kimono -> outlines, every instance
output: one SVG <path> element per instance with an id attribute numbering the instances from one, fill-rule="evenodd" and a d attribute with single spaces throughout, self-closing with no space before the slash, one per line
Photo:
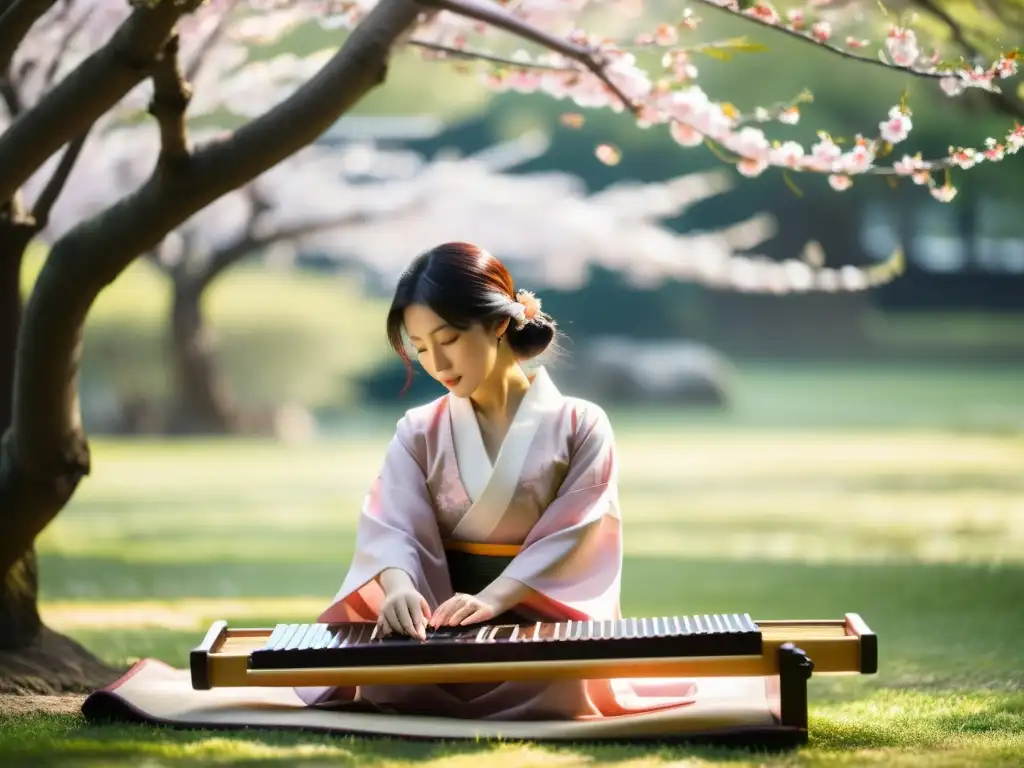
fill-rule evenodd
<path id="1" fill-rule="evenodd" d="M 332 604 L 319 616 L 319 622 L 376 621 L 384 593 L 376 579 L 385 568 L 404 568 L 433 610 L 454 594 L 448 556 L 473 545 L 513 552 L 499 574 L 526 584 L 534 593 L 514 610 L 528 621 L 601 620 L 619 619 L 623 553 L 614 438 L 607 416 L 598 405 L 561 394 L 542 367 L 533 377 L 493 465 L 488 456 L 471 401 L 449 394 L 406 412 L 397 425 L 380 472 L 367 494 L 360 514 L 354 557 Z M 696 689 L 690 680 L 599 680 L 420 685 L 365 685 L 357 688 L 307 687 L 295 689 L 306 704 L 340 707 L 350 704 L 386 712 L 498 720 L 575 719 L 615 715 L 689 704 Z"/>

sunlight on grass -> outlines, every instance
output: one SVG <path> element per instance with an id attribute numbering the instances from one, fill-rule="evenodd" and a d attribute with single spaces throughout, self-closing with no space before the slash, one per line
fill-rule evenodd
<path id="1" fill-rule="evenodd" d="M 1024 589 L 1024 442 L 1013 436 L 927 430 L 800 430 L 690 428 L 612 412 L 618 436 L 625 537 L 623 608 L 631 616 L 738 611 L 760 618 L 836 618 L 849 611 L 861 613 L 881 639 L 879 675 L 811 679 L 811 745 L 771 759 L 772 766 L 837 764 L 898 766 L 1011 765 L 1024 746 L 1024 614 L 1018 609 Z M 167 443 L 96 440 L 94 473 L 39 541 L 44 619 L 121 667 L 148 656 L 181 667 L 211 622 L 222 618 L 234 626 L 270 626 L 281 621 L 312 621 L 335 593 L 351 553 L 358 509 L 391 433 L 385 419 L 378 427 L 343 439 L 289 446 L 244 441 Z M 0 757 L 45 755 L 128 764 L 235 763 L 409 766 L 528 765 L 765 765 L 764 756 L 737 751 L 659 747 L 524 746 L 513 744 L 419 744 L 281 733 L 218 734 L 86 725 L 79 717 L 34 715 L 0 719 Z"/>
<path id="2" fill-rule="evenodd" d="M 778 431 L 674 432 L 626 423 L 618 431 L 626 553 L 731 558 L 765 557 L 819 561 L 875 561 L 910 557 L 924 562 L 1021 562 L 1024 554 L 1024 441 L 1008 437 L 928 433 L 801 433 Z M 168 446 L 96 441 L 96 468 L 63 514 L 43 533 L 38 546 L 43 554 L 149 561 L 264 560 L 344 561 L 350 554 L 359 506 L 377 471 L 389 434 L 381 432 L 304 446 L 283 446 L 270 443 Z"/>
<path id="3" fill-rule="evenodd" d="M 309 764 L 442 767 L 476 766 L 483 760 L 496 767 L 592 765 L 613 762 L 621 768 L 633 766 L 702 766 L 726 763 L 732 766 L 764 766 L 766 755 L 739 749 L 670 747 L 666 746 L 527 745 L 497 742 L 424 744 L 383 739 L 369 740 L 283 732 L 210 733 L 143 729 L 129 726 L 89 726 L 72 717 L 32 715 L 0 722 L 0 753 L 16 758 L 33 755 L 184 762 L 212 759 L 220 763 Z M 1024 746 L 1024 695 L 934 695 L 900 692 L 878 694 L 838 708 L 812 707 L 812 740 L 807 750 L 773 755 L 769 764 L 778 766 L 853 765 L 942 766 L 967 765 L 1011 765 Z"/>

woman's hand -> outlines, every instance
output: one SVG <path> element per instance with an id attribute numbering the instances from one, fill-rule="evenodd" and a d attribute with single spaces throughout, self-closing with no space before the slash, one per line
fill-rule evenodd
<path id="1" fill-rule="evenodd" d="M 416 588 L 410 575 L 399 568 L 387 568 L 379 575 L 378 580 L 384 590 L 385 598 L 381 606 L 377 624 L 379 636 L 385 637 L 394 632 L 425 640 L 426 623 L 431 612 L 429 604 Z"/>
<path id="2" fill-rule="evenodd" d="M 387 594 L 381 608 L 377 623 L 379 636 L 385 637 L 394 632 L 425 640 L 427 620 L 430 615 L 430 608 L 425 598 L 412 587 L 404 587 Z"/>
<path id="3" fill-rule="evenodd" d="M 440 605 L 430 618 L 429 624 L 433 627 L 466 625 L 491 620 L 498 614 L 498 606 L 488 600 L 483 594 L 473 595 L 457 593 Z"/>

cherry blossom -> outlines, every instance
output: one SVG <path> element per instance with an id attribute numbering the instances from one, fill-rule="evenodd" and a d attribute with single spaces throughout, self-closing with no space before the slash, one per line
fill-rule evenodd
<path id="1" fill-rule="evenodd" d="M 620 44 L 608 38 L 574 29 L 571 39 L 589 45 L 606 61 L 604 79 L 565 55 L 554 53 L 532 56 L 520 50 L 502 67 L 484 69 L 484 81 L 495 90 L 513 90 L 523 93 L 539 92 L 586 109 L 631 107 L 641 128 L 664 124 L 678 145 L 688 149 L 713 142 L 736 153 L 731 160 L 742 175 L 755 176 L 773 167 L 790 171 L 823 173 L 843 180 L 829 183 L 839 191 L 849 188 L 853 175 L 906 175 L 896 165 L 877 162 L 889 147 L 908 141 L 914 125 L 910 108 L 902 102 L 889 108 L 886 118 L 877 122 L 877 134 L 857 133 L 854 144 L 836 154 L 835 146 L 802 147 L 792 140 L 751 133 L 745 124 L 751 120 L 794 125 L 802 115 L 798 103 L 777 110 L 756 106 L 749 117 L 740 117 L 734 108 L 709 96 L 698 84 L 699 72 L 692 56 L 713 51 L 732 52 L 758 49 L 744 40 L 706 41 L 687 37 L 702 21 L 687 7 L 680 22 L 657 24 L 654 29 L 633 35 L 631 45 L 663 47 L 662 71 L 641 68 Z M 943 64 L 938 47 L 926 53 L 911 19 L 889 24 L 874 58 L 865 50 L 872 45 L 870 25 L 862 24 L 844 35 L 840 31 L 854 16 L 847 7 L 831 8 L 830 3 L 817 1 L 781 12 L 770 2 L 760 0 L 742 10 L 734 0 L 696 0 L 700 3 L 797 37 L 842 56 L 876 66 L 884 66 L 934 80 L 942 93 L 954 98 L 972 88 L 999 90 L 998 81 L 1017 75 L 1019 56 L 1015 51 L 1005 53 L 988 66 Z M 1015 126 L 1002 138 L 985 137 L 985 149 L 967 155 L 988 162 L 1000 162 L 1020 149 Z M 954 167 L 962 171 L 969 165 L 951 151 L 949 156 L 920 161 L 912 176 L 934 188 L 933 172 Z M 436 29 L 459 29 L 457 47 L 470 52 L 485 29 L 451 20 L 452 14 L 439 14 Z M 580 3 L 543 3 L 549 21 L 558 10 L 567 14 L 579 12 Z M 521 17 L 527 19 L 539 4 L 526 3 Z M 932 192 L 936 199 L 952 199 L 948 192 Z M 620 95 L 610 91 L 609 82 L 619 87 Z M 597 157 L 612 157 L 600 148 Z"/>
<path id="2" fill-rule="evenodd" d="M 352 258 L 385 274 L 398 269 L 410 243 L 469 232 L 515 258 L 533 260 L 549 284 L 565 285 L 584 278 L 593 262 L 620 269 L 639 282 L 674 276 L 743 291 L 860 290 L 893 278 L 897 271 L 846 270 L 845 277 L 735 253 L 758 246 L 774 226 L 761 215 L 719 232 L 677 234 L 662 223 L 698 200 L 723 192 L 731 186 L 720 174 L 688 176 L 657 184 L 621 184 L 591 195 L 575 177 L 553 173 L 508 175 L 506 170 L 538 154 L 538 140 L 522 140 L 466 158 L 444 158 L 431 162 L 409 151 L 383 149 L 371 141 L 350 141 L 340 148 L 314 144 L 197 212 L 148 255 L 171 275 L 201 275 L 220 254 L 252 239 L 254 252 L 271 242 L 293 252 L 306 247 L 342 260 Z M 194 88 L 188 112 L 193 122 L 226 113 L 242 118 L 261 113 L 319 69 L 326 54 L 251 56 L 252 47 L 273 43 L 307 17 L 313 7 L 307 2 L 235 2 L 215 0 L 182 22 L 180 56 Z M 789 167 L 803 166 L 803 148 L 793 142 L 774 148 L 761 128 L 742 124 L 746 120 L 796 122 L 802 97 L 743 116 L 732 106 L 713 102 L 701 88 L 660 89 L 628 49 L 598 42 L 608 57 L 605 74 L 627 97 L 644 104 L 651 123 L 665 123 L 680 146 L 698 146 L 710 138 L 749 158 L 740 161 L 741 174 L 758 175 L 774 157 L 786 156 Z M 80 222 L 104 210 L 145 181 L 159 150 L 160 134 L 144 116 L 153 90 L 146 81 L 92 128 L 40 236 L 51 243 Z M 52 60 L 60 71 L 69 71 L 128 13 L 125 5 L 106 0 L 75 0 L 32 33 L 19 53 L 21 64 Z M 566 57 L 551 53 L 533 57 L 520 48 L 509 55 L 524 66 L 502 81 L 506 87 L 526 92 L 543 91 L 574 102 L 577 108 L 626 108 L 597 75 L 568 68 Z M 459 16 L 443 13 L 414 32 L 415 39 L 455 41 L 483 31 Z M 55 154 L 22 188 L 28 199 L 37 199 L 62 158 Z M 352 24 L 374 4 L 327 4 L 323 7 Z M 525 13 L 551 15 L 583 4 L 531 0 Z M 600 161 L 613 166 L 622 157 L 619 148 L 605 142 L 594 151 Z M 198 144 L 218 137 L 222 129 L 191 125 L 190 139 Z M 26 79 L 15 82 L 29 104 L 46 89 Z M 672 45 L 679 32 L 656 30 L 658 45 Z M 817 149 L 818 164 L 838 159 L 838 151 Z M 53 43 L 66 38 L 76 40 L 54 59 Z M 585 118 L 574 111 L 562 123 L 578 127 Z M 558 263 L 547 265 L 544 256 L 560 252 Z M 551 224 L 541 229 L 528 223 L 542 218 Z M 94 8 L 117 10 L 93 16 Z M 467 200 L 467 187 L 478 191 Z"/>
<path id="3" fill-rule="evenodd" d="M 786 129 L 806 119 L 802 106 L 813 98 L 805 91 L 788 103 L 740 108 L 705 91 L 695 57 L 734 59 L 764 48 L 743 38 L 707 39 L 699 6 L 711 14 L 727 14 L 867 66 L 892 68 L 934 82 L 938 92 L 953 98 L 976 88 L 993 92 L 1018 73 L 1019 55 L 1010 50 L 989 63 L 949 63 L 922 35 L 911 16 L 887 24 L 880 17 L 864 22 L 854 4 L 837 4 L 816 0 L 780 11 L 770 0 L 758 0 L 741 8 L 737 0 L 696 0 L 648 29 L 642 29 L 641 5 L 633 0 L 609 0 L 598 5 L 584 0 L 526 0 L 504 5 L 481 0 L 436 0 L 402 42 L 430 60 L 478 61 L 472 71 L 492 90 L 543 94 L 572 105 L 567 128 L 583 119 L 582 111 L 603 109 L 631 113 L 640 128 L 663 128 L 681 150 L 709 147 L 745 179 L 771 171 L 824 175 L 836 192 L 847 190 L 860 176 L 889 175 L 925 187 L 936 200 L 950 201 L 956 194 L 950 175 L 1017 155 L 1024 140 L 1021 126 L 1016 124 L 1002 136 L 979 136 L 976 147 L 951 146 L 946 156 L 927 159 L 907 148 L 914 135 L 913 113 L 903 99 L 867 125 L 850 127 L 851 140 L 842 142 L 821 131 L 807 146 L 787 135 Z M 253 50 L 276 43 L 311 19 L 325 30 L 355 29 L 381 0 L 209 0 L 179 22 L 180 57 L 193 89 L 187 115 L 197 120 L 227 113 L 240 120 L 256 116 L 314 77 L 332 52 L 328 49 L 301 56 L 285 51 L 269 57 L 253 57 Z M 101 44 L 141 0 L 72 0 L 54 5 L 35 26 L 15 54 L 11 75 L 21 99 L 29 106 Z M 153 92 L 147 79 L 94 126 L 73 177 L 120 194 L 151 170 L 154 148 L 141 149 L 137 137 L 121 130 L 143 118 Z M 603 141 L 593 151 L 598 161 L 615 166 L 623 157 L 618 147 Z M 62 204 L 82 217 L 110 202 L 103 191 L 93 194 L 92 208 Z M 53 157 L 26 188 L 38 192 L 57 160 Z M 126 143 L 123 156 L 108 157 L 111 136 Z M 658 47 L 662 57 L 638 57 L 633 47 Z M 609 30 L 599 30 L 601 18 L 612 21 Z M 222 213 L 235 203 L 218 202 Z"/>

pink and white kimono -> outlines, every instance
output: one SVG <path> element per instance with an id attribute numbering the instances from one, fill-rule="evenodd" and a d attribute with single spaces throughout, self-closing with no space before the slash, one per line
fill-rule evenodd
<path id="1" fill-rule="evenodd" d="M 536 594 L 514 610 L 532 620 L 605 620 L 619 618 L 623 551 L 614 438 L 607 416 L 597 404 L 562 395 L 541 367 L 521 403 L 493 465 L 488 457 L 471 401 L 448 394 L 406 413 L 398 423 L 381 471 L 366 498 L 360 515 L 354 558 L 333 603 L 319 616 L 319 622 L 376 621 L 384 595 L 376 577 L 386 568 L 404 568 L 433 610 L 453 594 L 446 553 L 453 541 L 520 546 L 501 575 L 526 583 Z M 369 704 L 384 711 L 499 720 L 580 719 L 684 705 L 693 701 L 694 685 L 686 680 L 590 680 L 480 684 L 297 688 L 306 704 L 339 706 Z"/>

